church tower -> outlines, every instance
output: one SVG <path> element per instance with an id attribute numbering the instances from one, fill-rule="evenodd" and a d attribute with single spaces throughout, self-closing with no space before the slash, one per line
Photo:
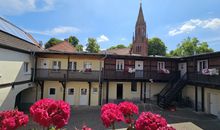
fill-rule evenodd
<path id="1" fill-rule="evenodd" d="M 142 3 L 140 3 L 140 7 L 138 16 L 135 28 L 135 33 L 133 37 L 133 42 L 131 50 L 132 55 L 133 54 L 138 54 L 142 56 L 148 56 L 148 41 L 146 29 L 146 21 L 145 23 L 142 7 Z"/>

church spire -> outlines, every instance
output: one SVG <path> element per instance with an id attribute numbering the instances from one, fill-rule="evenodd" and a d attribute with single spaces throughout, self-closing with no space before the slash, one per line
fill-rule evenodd
<path id="1" fill-rule="evenodd" d="M 140 6 L 137 20 L 135 28 L 135 34 L 133 38 L 133 42 L 131 50 L 132 54 L 138 54 L 143 56 L 147 56 L 148 54 L 148 42 L 146 30 L 147 26 L 146 28 L 146 23 L 144 19 L 144 16 L 142 8 L 142 1 L 140 0 Z"/>
<path id="2" fill-rule="evenodd" d="M 137 25 L 141 25 L 145 24 L 145 22 L 142 8 L 142 0 L 140 0 L 140 5 L 138 17 L 136 24 L 137 27 Z"/>

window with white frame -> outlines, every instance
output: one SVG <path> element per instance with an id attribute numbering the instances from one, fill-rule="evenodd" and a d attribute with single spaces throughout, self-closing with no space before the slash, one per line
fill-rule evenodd
<path id="1" fill-rule="evenodd" d="M 68 91 L 68 95 L 74 95 L 74 88 L 69 88 Z"/>
<path id="2" fill-rule="evenodd" d="M 98 88 L 94 87 L 92 90 L 93 93 L 97 93 L 98 92 Z"/>
<path id="3" fill-rule="evenodd" d="M 165 69 L 165 62 L 158 62 L 157 65 L 157 70 L 159 71 Z"/>
<path id="4" fill-rule="evenodd" d="M 56 93 L 56 89 L 54 88 L 50 88 L 49 91 L 49 95 L 55 95 Z"/>
<path id="5" fill-rule="evenodd" d="M 199 60 L 197 63 L 197 70 L 198 72 L 202 72 L 203 69 L 208 69 L 208 60 Z"/>
<path id="6" fill-rule="evenodd" d="M 90 62 L 84 62 L 84 68 L 85 70 L 90 69 L 92 69 L 92 63 Z"/>
<path id="7" fill-rule="evenodd" d="M 61 61 L 53 61 L 52 68 L 54 70 L 60 70 L 61 68 Z"/>
<path id="8" fill-rule="evenodd" d="M 137 92 L 137 82 L 131 82 L 131 92 Z"/>
<path id="9" fill-rule="evenodd" d="M 116 70 L 119 71 L 124 70 L 124 60 L 121 60 L 117 59 L 116 62 Z"/>
<path id="10" fill-rule="evenodd" d="M 69 61 L 69 70 L 75 71 L 76 69 L 77 71 L 77 62 L 75 62 L 71 61 L 70 63 Z"/>
<path id="11" fill-rule="evenodd" d="M 28 62 L 24 62 L 24 73 L 29 73 L 29 63 Z"/>

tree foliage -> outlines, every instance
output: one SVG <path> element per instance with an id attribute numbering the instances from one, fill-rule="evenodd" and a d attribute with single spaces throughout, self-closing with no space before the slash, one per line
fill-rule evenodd
<path id="1" fill-rule="evenodd" d="M 68 39 L 69 44 L 70 42 L 75 48 L 79 43 L 79 42 L 78 38 L 74 36 L 70 36 Z"/>
<path id="2" fill-rule="evenodd" d="M 50 38 L 46 44 L 45 45 L 45 49 L 49 48 L 57 44 L 58 43 L 62 42 L 62 40 L 55 38 Z"/>
<path id="3" fill-rule="evenodd" d="M 196 54 L 199 54 L 211 52 L 215 51 L 211 48 L 210 49 L 207 42 L 200 42 L 197 38 L 193 37 L 195 38 L 192 38 L 189 37 L 185 39 L 179 44 L 178 45 L 176 49 L 171 51 L 170 54 L 172 56 L 188 56 Z"/>
<path id="4" fill-rule="evenodd" d="M 82 52 L 83 50 L 83 45 L 79 44 L 77 46 L 76 44 L 76 49 L 78 52 Z"/>
<path id="5" fill-rule="evenodd" d="M 91 53 L 98 53 L 100 51 L 100 47 L 95 38 L 88 38 L 88 43 L 86 44 L 87 48 L 86 46 L 86 51 L 90 52 Z"/>
<path id="6" fill-rule="evenodd" d="M 148 45 L 148 55 L 156 55 L 165 56 L 166 54 L 166 50 L 167 48 L 164 43 L 160 38 L 155 37 L 150 39 L 149 38 Z"/>
<path id="7" fill-rule="evenodd" d="M 108 50 L 117 49 L 128 48 L 126 46 L 122 44 L 118 44 L 118 45 L 110 47 L 109 49 L 108 47 Z"/>

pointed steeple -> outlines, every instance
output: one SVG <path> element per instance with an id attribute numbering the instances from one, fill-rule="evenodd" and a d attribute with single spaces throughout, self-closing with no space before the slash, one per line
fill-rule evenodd
<path id="1" fill-rule="evenodd" d="M 140 5 L 138 17 L 136 24 L 136 26 L 139 25 L 144 25 L 145 23 L 143 12 L 142 7 L 142 2 L 140 2 Z"/>

